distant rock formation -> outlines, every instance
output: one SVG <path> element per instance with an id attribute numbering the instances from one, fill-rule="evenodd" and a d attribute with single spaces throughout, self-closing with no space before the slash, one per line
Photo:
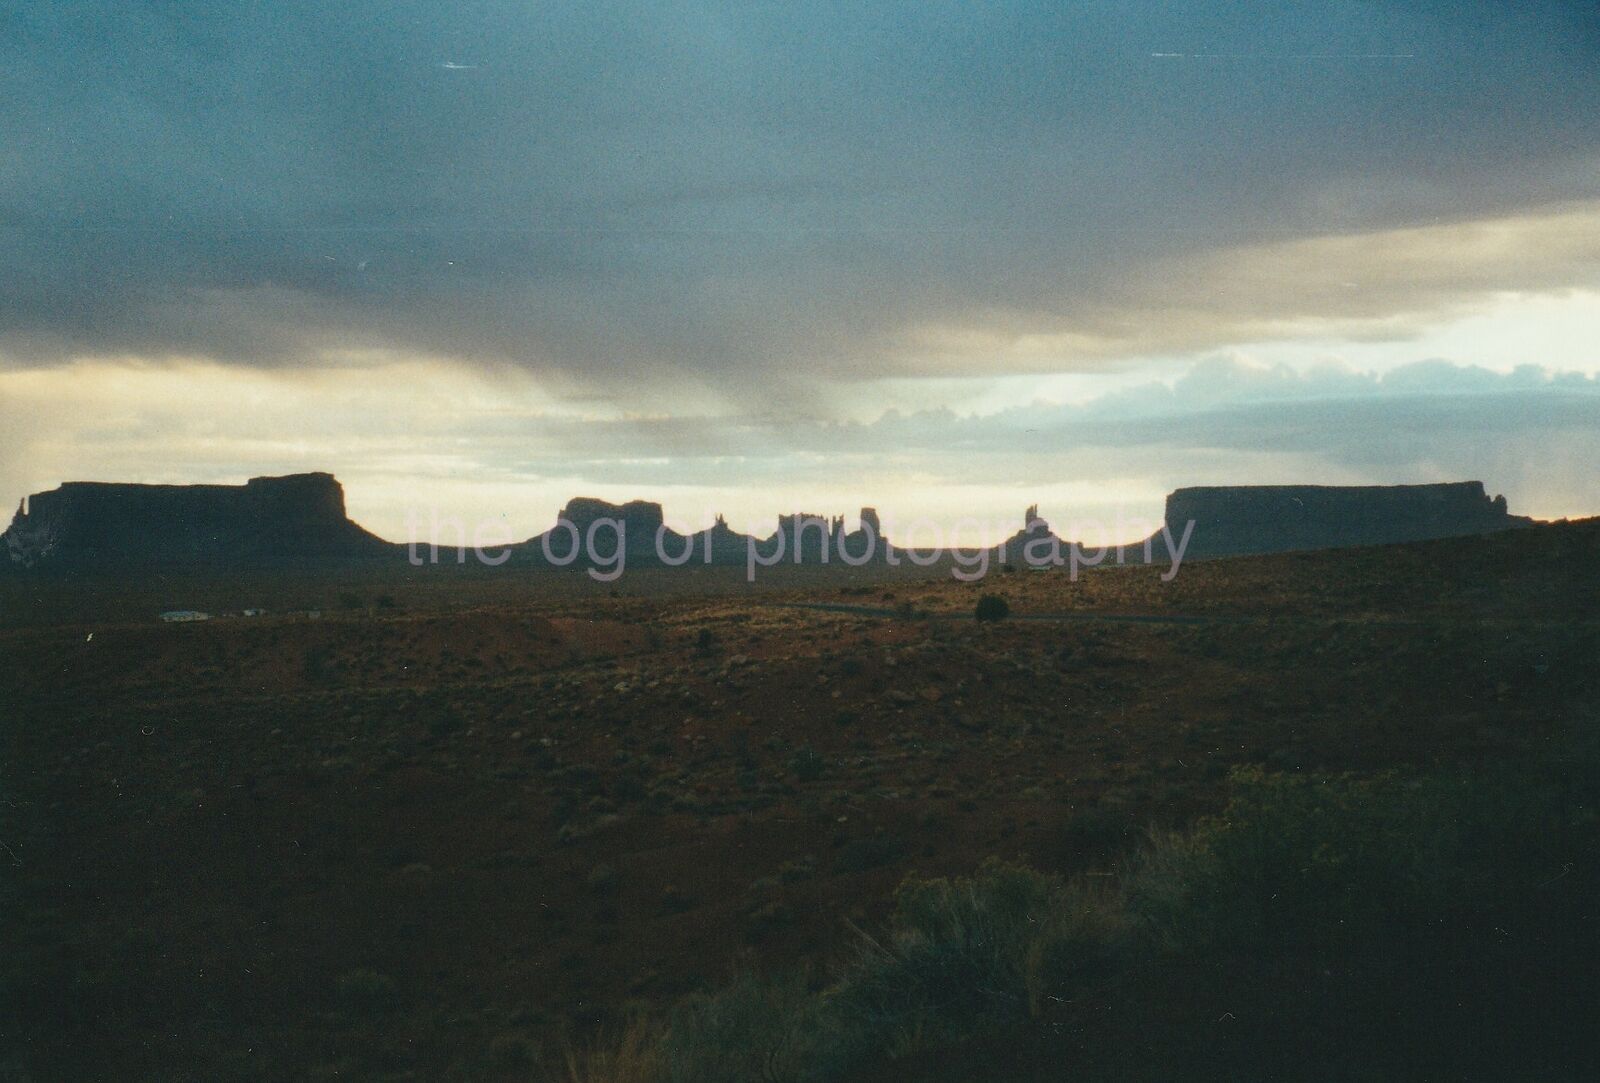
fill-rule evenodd
<path id="1" fill-rule="evenodd" d="M 886 541 L 876 507 L 864 506 L 859 511 L 859 525 L 857 531 L 844 533 L 841 516 L 839 529 L 844 553 L 855 563 L 886 563 Z M 838 551 L 836 542 L 836 556 Z"/>
<path id="2" fill-rule="evenodd" d="M 725 518 L 718 514 L 711 528 L 710 549 L 712 556 L 712 563 L 725 564 L 743 563 L 747 558 L 747 546 L 751 540 L 749 536 L 735 531 L 728 525 Z M 696 559 L 703 559 L 703 549 L 696 548 Z M 704 546 L 704 539 L 698 539 L 697 546 Z"/>
<path id="3" fill-rule="evenodd" d="M 1487 533 L 1531 525 L 1531 518 L 1509 515 L 1504 496 L 1489 497 L 1481 481 L 1387 486 L 1229 486 L 1182 488 L 1171 493 L 1166 500 L 1165 522 L 1174 540 L 1180 540 L 1189 521 L 1195 523 L 1185 557 L 1190 558 L 1385 544 Z M 1158 555 L 1166 553 L 1160 534 L 1154 538 Z"/>
<path id="4" fill-rule="evenodd" d="M 587 539 L 597 523 L 606 520 L 622 524 L 623 536 L 629 553 L 654 553 L 657 533 L 665 521 L 662 505 L 656 502 L 636 500 L 619 505 L 595 498 L 578 497 L 570 500 L 558 515 L 558 522 L 570 523 L 578 532 L 580 540 Z M 565 552 L 570 536 L 552 543 L 556 552 Z M 676 532 L 668 532 L 675 540 Z M 565 528 L 559 528 L 565 535 Z"/>
<path id="5" fill-rule="evenodd" d="M 26 499 L 0 540 L 0 569 L 214 566 L 232 568 L 277 567 L 351 560 L 408 558 L 408 546 L 387 543 L 346 518 L 342 487 L 329 473 L 252 478 L 243 486 L 70 483 Z M 1532 519 L 1508 514 L 1504 497 L 1489 497 L 1480 481 L 1438 484 L 1354 487 L 1308 486 L 1227 486 L 1178 489 L 1167 498 L 1166 524 L 1185 559 L 1390 543 L 1483 533 L 1531 525 Z M 836 566 L 884 563 L 888 546 L 876 508 L 861 508 L 859 529 L 846 534 L 843 516 L 781 515 L 775 533 L 755 539 L 731 529 L 720 515 L 709 528 L 688 536 L 665 527 L 662 505 L 641 499 L 618 505 L 591 496 L 570 499 L 552 530 L 509 548 L 520 563 L 585 567 L 616 561 L 617 523 L 626 542 L 622 561 L 628 565 L 745 565 L 753 543 L 763 566 L 795 563 Z M 1016 567 L 1089 566 L 1112 558 L 1055 536 L 1034 505 L 1026 510 L 1021 529 L 992 551 L 995 560 Z M 1121 548 L 1127 561 L 1171 560 L 1163 532 Z M 1189 521 L 1195 526 L 1183 545 Z"/>
<path id="6" fill-rule="evenodd" d="M 859 514 L 860 528 L 862 532 L 870 530 L 873 536 L 881 541 L 883 534 L 879 516 L 875 507 L 862 507 Z"/>
<path id="7" fill-rule="evenodd" d="M 776 556 L 778 564 L 841 564 L 840 544 L 857 564 L 884 562 L 885 542 L 876 509 L 861 508 L 861 529 L 846 533 L 843 517 L 804 512 L 779 515 L 775 532 L 762 537 L 736 532 L 720 514 L 709 528 L 688 535 L 664 526 L 664 512 L 659 502 L 639 501 L 617 504 L 591 497 L 570 499 L 552 528 L 513 548 L 522 562 L 588 567 L 596 563 L 589 549 L 590 529 L 596 530 L 594 546 L 600 557 L 609 558 L 615 543 L 615 523 L 622 525 L 626 559 L 632 567 L 660 564 L 663 553 L 675 566 L 746 565 L 752 547 L 767 561 Z M 574 542 L 573 530 L 577 530 L 578 554 L 568 561 Z"/>
<path id="8" fill-rule="evenodd" d="M 808 512 L 779 516 L 777 532 L 761 543 L 762 552 L 773 553 L 779 545 L 777 537 L 782 536 L 783 563 L 800 563 L 810 566 L 837 561 L 837 540 L 843 533 L 843 516 L 830 517 Z"/>
<path id="9" fill-rule="evenodd" d="M 231 567 L 274 566 L 395 556 L 399 550 L 346 518 L 342 487 L 330 473 L 308 473 L 278 477 L 254 477 L 242 485 L 159 485 L 71 482 L 27 498 L 0 539 L 0 562 L 19 568 L 64 568 L 210 565 Z"/>
<path id="10" fill-rule="evenodd" d="M 1056 559 L 1067 552 L 1067 545 L 1053 533 L 1048 522 L 1039 516 L 1038 504 L 1026 508 L 1022 520 L 1022 528 L 992 549 L 992 559 L 996 565 L 1011 568 L 1023 567 L 1034 568 L 1057 566 Z"/>
<path id="11" fill-rule="evenodd" d="M 659 502 L 636 500 L 618 504 L 592 497 L 577 497 L 570 500 L 558 514 L 556 523 L 548 530 L 512 548 L 521 562 L 589 567 L 595 563 L 594 556 L 608 558 L 614 553 L 619 527 L 626 561 L 633 566 L 659 563 L 658 551 L 675 560 L 689 554 L 683 563 L 703 563 L 705 540 L 703 531 L 691 537 L 664 526 L 664 510 Z M 714 563 L 731 563 L 744 560 L 745 537 L 732 531 L 720 515 L 710 529 Z"/>
<path id="12" fill-rule="evenodd" d="M 769 556 L 777 550 L 779 534 L 784 538 L 783 562 L 816 565 L 820 563 L 853 566 L 886 563 L 888 540 L 884 538 L 881 523 L 875 507 L 862 507 L 859 514 L 860 525 L 856 531 L 845 531 L 845 516 L 825 516 L 809 513 L 779 516 L 777 533 L 756 541 L 760 552 Z"/>

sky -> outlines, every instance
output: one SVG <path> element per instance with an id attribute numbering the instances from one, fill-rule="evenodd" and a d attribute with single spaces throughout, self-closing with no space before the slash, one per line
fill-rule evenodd
<path id="1" fill-rule="evenodd" d="M 400 541 L 412 516 L 507 521 L 519 537 L 542 531 L 570 495 L 656 499 L 687 529 L 720 512 L 753 530 L 783 511 L 848 512 L 869 503 L 903 519 L 974 517 L 1008 533 L 1031 502 L 1057 525 L 1159 518 L 1163 494 L 1183 484 L 1416 482 L 1478 478 L 1522 512 L 1548 518 L 1600 513 L 1600 24 L 1590 2 L 984 3 L 366 2 L 36 2 L 0 10 L 0 158 L 0 495 L 14 499 L 71 479 L 204 483 L 318 468 L 340 476 L 354 518 Z"/>

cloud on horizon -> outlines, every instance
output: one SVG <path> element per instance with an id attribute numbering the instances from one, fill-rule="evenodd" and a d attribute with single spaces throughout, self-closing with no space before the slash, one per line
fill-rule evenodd
<path id="1" fill-rule="evenodd" d="M 1041 502 L 1048 517 L 1158 517 L 1165 492 L 1185 484 L 1314 483 L 1351 484 L 1478 479 L 1509 498 L 1514 511 L 1552 518 L 1600 513 L 1600 485 L 1591 466 L 1600 456 L 1600 377 L 1524 365 L 1508 373 L 1438 361 L 1416 363 L 1378 374 L 1329 365 L 1306 370 L 1215 356 L 1170 381 L 1149 380 L 1075 404 L 1041 402 L 984 413 L 893 410 L 869 422 L 825 422 L 781 415 L 697 416 L 585 415 L 541 397 L 532 385 L 438 365 L 251 374 L 213 365 L 174 369 L 85 363 L 63 369 L 0 373 L 0 424 L 16 438 L 0 457 L 0 481 L 15 497 L 71 479 L 161 482 L 240 481 L 253 474 L 329 468 L 345 482 L 353 516 L 388 537 L 403 538 L 407 511 L 508 520 L 519 537 L 538 533 L 572 495 L 658 499 L 686 528 L 699 529 L 719 510 L 752 530 L 791 510 L 837 513 L 871 502 L 899 516 L 950 520 L 953 509 L 1008 524 L 1027 503 Z"/>

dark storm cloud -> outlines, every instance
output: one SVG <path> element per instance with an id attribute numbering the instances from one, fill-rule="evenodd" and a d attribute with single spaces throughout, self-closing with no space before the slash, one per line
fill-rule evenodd
<path id="1" fill-rule="evenodd" d="M 626 379 L 716 387 L 731 376 L 916 371 L 906 332 L 929 324 L 1110 336 L 1150 308 L 1141 277 L 1153 263 L 1253 244 L 1495 214 L 1596 196 L 1600 49 L 1591 5 L 1393 3 L 909 4 L 385 3 L 31 3 L 0 17 L 0 220 L 10 257 L 0 292 L 0 361 L 26 365 L 74 355 L 199 355 L 252 364 L 290 364 L 340 349 L 382 348 L 528 366 L 579 388 Z"/>

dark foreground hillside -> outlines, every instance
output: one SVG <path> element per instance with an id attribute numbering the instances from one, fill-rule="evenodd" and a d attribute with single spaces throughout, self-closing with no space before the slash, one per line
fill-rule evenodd
<path id="1" fill-rule="evenodd" d="M 0 631 L 0 895 L 10 934 L 0 965 L 0 1077 L 30 1080 L 416 1079 L 1239 1079 L 1587 1078 L 1592 1074 L 1597 892 L 1594 732 L 1600 647 L 1600 529 L 1587 522 L 1421 545 L 1196 563 L 1166 585 L 1152 569 L 1001 575 L 974 587 L 939 581 L 655 598 L 511 585 L 500 602 L 475 578 L 467 606 L 435 587 L 325 612 L 165 626 L 149 620 L 34 622 Z M 1009 620 L 967 620 L 982 593 L 1006 598 Z"/>

